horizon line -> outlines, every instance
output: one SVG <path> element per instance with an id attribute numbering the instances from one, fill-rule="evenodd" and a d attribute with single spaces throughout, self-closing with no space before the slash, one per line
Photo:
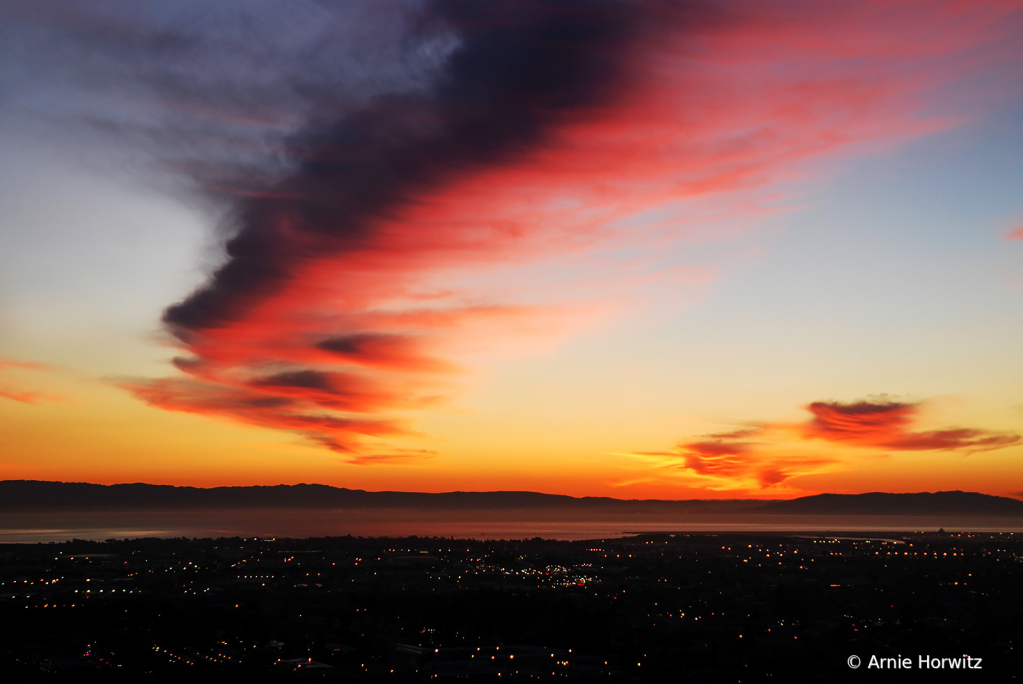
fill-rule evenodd
<path id="1" fill-rule="evenodd" d="M 98 487 L 143 486 L 210 491 L 218 489 L 246 489 L 288 487 L 322 487 L 338 491 L 361 492 L 369 494 L 408 494 L 432 496 L 455 494 L 528 494 L 576 500 L 594 499 L 625 502 L 712 502 L 743 501 L 758 502 L 791 501 L 823 496 L 850 497 L 872 495 L 902 496 L 909 495 L 970 494 L 1015 501 L 1023 501 L 1023 497 L 1008 495 L 998 495 L 958 489 L 948 490 L 901 492 L 881 491 L 877 490 L 853 493 L 823 492 L 786 498 L 753 498 L 749 497 L 689 499 L 626 498 L 592 495 L 579 496 L 530 490 L 450 490 L 437 492 L 406 490 L 372 490 L 309 482 L 266 484 L 199 486 L 135 481 L 108 484 L 84 481 L 21 479 L 2 479 L 0 484 L 13 483 L 32 483 L 94 486 Z"/>

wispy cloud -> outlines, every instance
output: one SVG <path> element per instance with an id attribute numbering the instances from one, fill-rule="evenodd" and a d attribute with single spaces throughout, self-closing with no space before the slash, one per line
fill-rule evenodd
<path id="1" fill-rule="evenodd" d="M 709 434 L 693 441 L 682 441 L 672 450 L 661 452 L 640 452 L 631 455 L 645 458 L 670 475 L 683 474 L 709 489 L 760 489 L 777 488 L 793 477 L 824 471 L 838 463 L 839 459 L 819 456 L 781 455 L 769 449 L 771 426 L 757 426 L 726 433 Z"/>
<path id="2" fill-rule="evenodd" d="M 35 404 L 41 402 L 62 402 L 63 398 L 48 395 L 32 391 L 20 391 L 7 388 L 0 388 L 0 397 L 27 404 Z"/>
<path id="3" fill-rule="evenodd" d="M 120 386 L 152 406 L 171 411 L 224 417 L 250 424 L 297 433 L 329 449 L 342 453 L 352 453 L 356 444 L 365 436 L 397 435 L 405 432 L 404 428 L 393 421 L 343 418 L 318 410 L 316 403 L 297 397 L 269 394 L 240 387 L 230 387 L 221 383 L 203 382 L 194 380 L 165 378 L 150 380 L 130 380 L 119 382 Z"/>
<path id="4" fill-rule="evenodd" d="M 200 287 L 164 311 L 164 330 L 181 354 L 178 378 L 126 380 L 121 385 L 151 405 L 299 432 L 335 450 L 358 450 L 359 436 L 398 429 L 392 414 L 436 405 L 458 365 L 452 352 L 475 334 L 497 342 L 517 333 L 516 324 L 562 307 L 573 276 L 557 259 L 592 256 L 602 249 L 661 254 L 664 226 L 640 226 L 637 217 L 674 207 L 682 200 L 765 188 L 806 160 L 855 151 L 858 145 L 905 140 L 956 124 L 953 118 L 928 116 L 920 92 L 942 81 L 954 56 L 1012 34 L 1014 3 L 933 2 L 924 13 L 917 2 L 787 3 L 529 0 L 335 3 L 296 0 L 285 9 L 246 3 L 202 4 L 202 11 L 177 12 L 162 2 L 112 10 L 107 5 L 14 3 L 0 10 L 0 37 L 17 47 L 28 90 L 56 82 L 55 90 L 25 101 L 60 102 L 46 114 L 83 122 L 150 151 L 161 179 L 173 177 L 203 203 L 222 210 L 223 259 Z M 684 470 L 707 477 L 740 470 L 762 483 L 783 482 L 794 470 L 760 461 L 759 451 L 739 439 L 721 437 L 682 445 Z M 675 273 L 655 257 L 644 260 L 645 273 L 595 258 L 608 299 L 654 272 Z M 535 265 L 556 263 L 556 287 L 537 281 Z M 930 436 L 984 447 L 980 434 Z M 38 60 L 33 45 L 61 45 Z"/>
<path id="5" fill-rule="evenodd" d="M 7 386 L 0 388 L 0 398 L 4 398 L 21 403 L 30 404 L 36 404 L 42 402 L 63 402 L 63 398 L 35 391 L 19 390 Z M 15 370 L 40 371 L 50 371 L 54 368 L 46 364 L 0 359 L 0 372 L 6 369 Z"/>
<path id="6" fill-rule="evenodd" d="M 882 398 L 848 403 L 834 402 L 815 402 L 805 407 L 815 417 L 804 426 L 804 436 L 808 439 L 821 439 L 838 443 L 899 451 L 960 450 L 969 453 L 1003 448 L 1020 442 L 1021 436 L 1009 433 L 999 433 L 973 428 L 953 428 L 940 430 L 916 431 L 910 429 L 920 408 L 920 403 L 905 403 Z"/>
<path id="7" fill-rule="evenodd" d="M 363 453 L 350 456 L 345 462 L 355 465 L 403 465 L 415 463 L 430 459 L 438 455 L 438 451 L 423 449 L 398 449 L 387 453 Z"/>
<path id="8" fill-rule="evenodd" d="M 763 489 L 776 488 L 797 477 L 831 470 L 849 461 L 848 453 L 805 455 L 806 447 L 822 441 L 859 450 L 871 456 L 882 455 L 890 451 L 957 451 L 967 454 L 1004 448 L 1021 443 L 1021 435 L 973 428 L 952 428 L 937 430 L 914 430 L 921 403 L 900 402 L 883 397 L 851 402 L 818 401 L 804 407 L 813 417 L 802 423 L 761 423 L 730 432 L 705 435 L 680 442 L 672 449 L 660 452 L 635 452 L 627 455 L 646 460 L 670 478 L 676 473 L 700 480 L 709 489 Z"/>
<path id="9" fill-rule="evenodd" d="M 7 369 L 15 369 L 41 371 L 52 370 L 51 366 L 45 364 L 29 362 L 22 362 L 0 359 L 0 370 Z"/>

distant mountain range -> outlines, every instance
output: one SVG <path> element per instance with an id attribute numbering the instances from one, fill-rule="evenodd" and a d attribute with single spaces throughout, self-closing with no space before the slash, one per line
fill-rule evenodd
<path id="1" fill-rule="evenodd" d="M 372 492 L 312 484 L 200 488 L 136 483 L 109 485 L 23 480 L 0 481 L 0 512 L 155 510 L 189 510 L 294 508 L 462 510 L 557 510 L 561 512 L 675 515 L 737 514 L 764 515 L 935 515 L 1023 517 L 1023 500 L 969 492 L 828 494 L 782 500 L 626 500 L 603 497 L 576 497 L 521 491 L 427 493 L 382 491 Z"/>

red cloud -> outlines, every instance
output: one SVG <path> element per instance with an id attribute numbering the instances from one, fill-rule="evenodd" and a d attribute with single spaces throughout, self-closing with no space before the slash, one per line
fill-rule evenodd
<path id="1" fill-rule="evenodd" d="M 1006 239 L 1011 240 L 1023 240 L 1023 225 L 1021 227 L 1010 233 L 1006 237 Z"/>
<path id="2" fill-rule="evenodd" d="M 373 367 L 390 368 L 415 372 L 447 371 L 453 369 L 452 365 L 441 360 L 430 357 L 422 352 L 423 340 L 407 335 L 372 333 L 358 333 L 325 338 L 316 344 L 317 348 L 329 353 L 344 361 Z"/>
<path id="3" fill-rule="evenodd" d="M 380 436 L 401 434 L 405 431 L 394 422 L 379 420 L 346 419 L 324 413 L 310 413 L 315 407 L 303 399 L 264 393 L 236 387 L 228 387 L 222 384 L 180 379 L 126 381 L 119 384 L 150 405 L 171 411 L 227 417 L 238 421 L 298 433 L 334 451 L 350 453 L 362 436 Z"/>
<path id="4" fill-rule="evenodd" d="M 515 299 L 532 286 L 556 298 L 561 289 L 539 286 L 514 268 L 623 243 L 618 223 L 696 196 L 762 187 L 806 160 L 869 142 L 904 139 L 951 125 L 949 120 L 921 117 L 920 90 L 946 76 L 951 56 L 1014 35 L 1015 3 L 936 2 L 921 13 L 919 3 L 771 3 L 710 6 L 669 3 L 533 3 L 440 3 L 434 18 L 461 38 L 437 81 L 421 92 L 378 97 L 351 111 L 320 110 L 282 154 L 295 163 L 289 175 L 269 183 L 270 172 L 240 178 L 238 169 L 198 164 L 195 179 L 221 201 L 230 196 L 233 236 L 225 243 L 226 259 L 203 286 L 164 313 L 165 326 L 188 356 L 175 363 L 189 378 L 127 382 L 124 386 L 152 405 L 300 432 L 335 449 L 356 449 L 359 435 L 395 428 L 387 412 L 427 407 L 452 368 L 449 351 L 474 334 L 481 321 L 516 323 L 543 307 Z M 784 481 L 793 470 L 756 460 L 743 442 L 722 438 L 682 445 L 688 470 L 710 474 L 754 470 L 765 484 Z M 871 427 L 866 416 L 844 428 L 823 407 L 813 436 L 851 441 L 896 434 L 898 412 L 871 418 L 895 423 Z M 989 435 L 945 433 L 900 433 L 904 444 L 944 443 L 996 448 Z M 624 239 L 631 249 L 653 248 L 660 229 L 632 227 Z M 380 421 L 355 420 L 346 414 L 382 416 Z"/>
<path id="5" fill-rule="evenodd" d="M 684 460 L 682 468 L 698 474 L 727 480 L 753 478 L 764 488 L 780 485 L 790 478 L 809 472 L 816 472 L 823 466 L 834 463 L 835 459 L 824 458 L 786 457 L 769 456 L 758 452 L 758 443 L 739 440 L 765 433 L 765 428 L 741 430 L 730 434 L 709 435 L 715 439 L 708 441 L 685 442 L 678 444 L 677 451 Z"/>
<path id="6" fill-rule="evenodd" d="M 47 402 L 59 402 L 64 400 L 60 397 L 56 397 L 33 391 L 24 391 L 7 388 L 0 388 L 0 397 L 27 404 L 33 404 L 44 401 Z M 44 364 L 27 362 L 19 362 L 0 359 L 0 371 L 6 368 L 12 369 L 40 371 L 51 370 L 50 366 Z"/>
<path id="7" fill-rule="evenodd" d="M 425 460 L 437 455 L 437 451 L 422 449 L 416 449 L 414 450 L 400 450 L 390 453 L 370 453 L 354 455 L 347 461 L 354 465 L 404 464 Z"/>
<path id="8" fill-rule="evenodd" d="M 814 402 L 805 407 L 814 416 L 811 420 L 795 427 L 795 434 L 802 440 L 820 440 L 877 450 L 910 451 L 959 450 L 968 453 L 998 449 L 1020 443 L 1020 435 L 967 428 L 920 431 L 911 430 L 920 404 L 879 399 L 845 403 L 829 401 Z M 674 450 L 663 452 L 639 452 L 635 456 L 652 457 L 663 466 L 695 475 L 726 487 L 754 481 L 762 488 L 777 486 L 796 476 L 818 472 L 841 461 L 837 458 L 778 455 L 778 441 L 785 445 L 793 432 L 792 425 L 779 423 L 761 425 L 727 433 L 705 435 L 702 439 L 680 442 Z"/>
<path id="9" fill-rule="evenodd" d="M 42 401 L 55 401 L 58 399 L 30 391 L 19 391 L 8 389 L 0 389 L 0 397 L 6 398 L 15 401 L 28 404 L 33 404 Z"/>
<path id="10" fill-rule="evenodd" d="M 747 473 L 751 468 L 750 454 L 756 447 L 755 443 L 739 440 L 757 435 L 757 431 L 745 430 L 729 434 L 707 435 L 713 439 L 702 441 L 684 442 L 675 447 L 684 460 L 684 468 L 700 474 L 731 477 Z"/>
<path id="11" fill-rule="evenodd" d="M 328 372 L 304 369 L 277 373 L 257 378 L 248 383 L 249 388 L 266 393 L 310 402 L 324 408 L 360 413 L 369 413 L 396 406 L 407 406 L 410 402 L 406 399 L 379 387 L 365 378 L 350 373 Z"/>
<path id="12" fill-rule="evenodd" d="M 816 472 L 838 461 L 835 459 L 822 457 L 780 456 L 764 452 L 765 441 L 750 441 L 751 438 L 767 437 L 770 426 L 761 426 L 724 433 L 708 435 L 703 440 L 680 442 L 673 451 L 636 453 L 637 456 L 652 457 L 668 469 L 691 473 L 702 478 L 713 486 L 736 487 L 748 482 L 763 489 L 777 486 L 796 476 Z"/>
<path id="13" fill-rule="evenodd" d="M 815 416 L 806 427 L 805 433 L 809 438 L 817 437 L 830 440 L 875 445 L 892 435 L 900 433 L 910 424 L 916 411 L 916 405 L 903 403 L 882 401 L 876 402 L 860 401 L 846 404 L 835 402 L 813 402 L 805 408 Z"/>
<path id="14" fill-rule="evenodd" d="M 1003 448 L 1020 442 L 1020 435 L 989 432 L 977 429 L 965 428 L 925 431 L 913 431 L 909 429 L 920 405 L 881 400 L 848 403 L 834 402 L 815 402 L 806 407 L 815 417 L 805 426 L 804 433 L 807 438 L 817 438 L 840 443 L 904 451 L 941 450 L 963 450 L 973 452 Z"/>
<path id="15" fill-rule="evenodd" d="M 29 370 L 48 370 L 52 367 L 44 364 L 27 362 L 19 362 L 1 359 L 0 360 L 0 370 L 7 368 L 11 368 Z"/>

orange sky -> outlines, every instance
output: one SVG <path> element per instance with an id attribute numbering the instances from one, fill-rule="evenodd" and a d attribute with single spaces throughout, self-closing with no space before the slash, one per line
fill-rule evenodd
<path id="1" fill-rule="evenodd" d="M 960 489 L 1015 496 L 1023 492 L 1020 336 L 1020 198 L 1019 74 L 1023 13 L 1016 2 L 905 2 L 814 5 L 721 3 L 711 10 L 649 2 L 624 15 L 617 4 L 522 6 L 520 14 L 449 8 L 407 54 L 346 55 L 307 100 L 292 85 L 321 72 L 299 36 L 276 47 L 280 73 L 248 70 L 246 46 L 203 47 L 206 27 L 185 23 L 173 29 L 197 38 L 195 52 L 167 57 L 146 50 L 161 10 L 92 33 L 112 18 L 19 14 L 24 35 L 50 36 L 100 61 L 136 49 L 124 80 L 108 85 L 91 61 L 62 66 L 43 41 L 21 45 L 27 79 L 11 84 L 10 133 L 0 137 L 4 242 L 0 242 L 0 478 L 211 485 L 316 482 L 357 488 L 430 491 L 511 489 L 630 498 L 791 497 L 810 493 Z M 338 35 L 404 50 L 413 43 L 382 16 L 338 17 Z M 173 69 L 195 70 L 191 88 L 159 90 Z M 41 106 L 65 133 L 57 143 L 38 115 Z M 225 67 L 219 49 L 238 50 Z"/>

